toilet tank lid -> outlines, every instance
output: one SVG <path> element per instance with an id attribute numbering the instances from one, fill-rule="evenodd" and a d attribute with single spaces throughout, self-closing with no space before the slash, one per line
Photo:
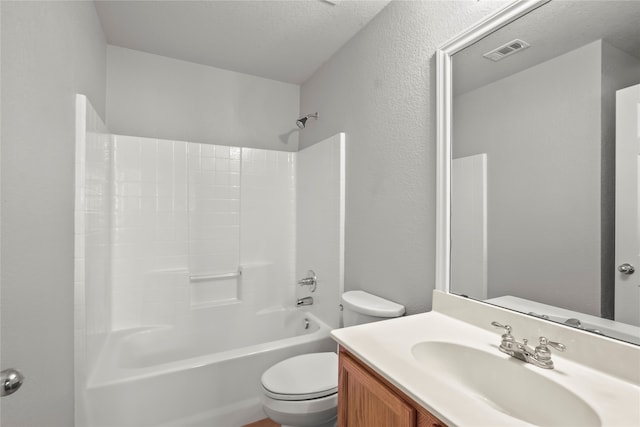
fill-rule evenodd
<path id="1" fill-rule="evenodd" d="M 404 306 L 377 296 L 360 290 L 345 292 L 342 296 L 342 302 L 344 306 L 356 312 L 367 315 L 381 317 L 399 317 L 405 313 L 405 308 Z"/>

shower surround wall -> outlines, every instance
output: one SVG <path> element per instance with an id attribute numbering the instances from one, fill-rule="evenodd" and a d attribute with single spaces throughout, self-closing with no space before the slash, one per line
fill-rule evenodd
<path id="1" fill-rule="evenodd" d="M 295 226 L 295 175 L 294 153 L 123 136 L 114 136 L 113 256 L 113 330 L 158 324 L 176 324 L 193 309 L 248 300 L 258 309 L 273 309 L 288 305 L 293 301 Z M 242 268 L 242 276 L 225 278 L 205 278 L 237 272 Z M 268 290 L 260 290 L 259 286 L 268 286 Z"/>
<path id="2" fill-rule="evenodd" d="M 243 302 L 253 312 L 291 307 L 303 290 L 296 288 L 296 280 L 313 268 L 319 277 L 316 305 L 311 309 L 333 327 L 338 327 L 337 305 L 343 288 L 344 184 L 344 134 L 339 134 L 299 153 L 202 144 L 115 135 L 110 135 L 84 96 L 78 95 L 76 235 L 76 332 L 91 337 L 87 351 L 83 343 L 77 347 L 90 372 L 108 332 L 151 325 L 180 323 L 191 310 Z M 301 223 L 296 227 L 296 211 L 302 212 Z M 298 174 L 298 154 L 303 170 Z"/>
<path id="3" fill-rule="evenodd" d="M 111 136 L 97 113 L 84 95 L 76 95 L 76 143 L 74 233 L 74 351 L 75 367 L 76 419 L 79 425 L 84 425 L 84 412 L 83 391 L 89 375 L 98 360 L 100 350 L 103 346 L 111 329 L 111 261 L 111 210 L 109 202 L 111 198 L 111 169 L 112 161 Z"/>
<path id="4" fill-rule="evenodd" d="M 312 294 L 307 287 L 298 290 L 298 297 L 313 296 L 315 305 L 308 307 L 309 311 L 317 315 L 333 328 L 340 327 L 341 313 L 336 309 L 344 289 L 344 243 L 345 189 L 345 155 L 345 133 L 339 133 L 297 153 L 297 162 L 299 173 L 297 177 L 297 206 L 296 261 L 298 274 L 302 275 L 308 270 L 313 270 L 317 277 L 318 282 L 316 291 Z"/>

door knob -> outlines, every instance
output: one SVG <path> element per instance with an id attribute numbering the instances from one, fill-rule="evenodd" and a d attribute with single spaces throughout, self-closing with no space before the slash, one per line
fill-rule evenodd
<path id="1" fill-rule="evenodd" d="M 0 372 L 0 397 L 7 396 L 17 391 L 21 386 L 24 380 L 24 376 L 17 370 L 13 369 L 5 369 Z"/>
<path id="2" fill-rule="evenodd" d="M 623 263 L 625 264 L 621 264 L 618 268 L 618 271 L 624 274 L 629 275 L 633 274 L 635 272 L 635 268 L 631 265 L 627 263 Z"/>

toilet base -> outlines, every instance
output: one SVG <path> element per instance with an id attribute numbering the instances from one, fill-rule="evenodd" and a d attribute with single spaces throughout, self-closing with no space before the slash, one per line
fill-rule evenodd
<path id="1" fill-rule="evenodd" d="M 273 399 L 264 395 L 262 396 L 263 410 L 270 419 L 284 426 L 297 427 L 336 427 L 337 419 L 337 392 L 332 395 L 322 398 L 304 401 L 283 401 Z"/>

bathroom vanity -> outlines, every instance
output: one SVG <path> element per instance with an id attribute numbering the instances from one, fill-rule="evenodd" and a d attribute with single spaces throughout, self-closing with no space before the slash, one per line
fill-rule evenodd
<path id="1" fill-rule="evenodd" d="M 640 347 L 605 337 L 435 290 L 432 312 L 331 331 L 332 336 L 341 345 L 338 419 L 340 427 L 371 426 L 563 426 L 640 426 Z M 500 352 L 504 331 L 491 325 L 493 321 L 511 326 L 511 333 L 517 341 L 537 342 L 541 336 L 566 345 L 565 352 L 550 351 L 555 369 L 545 369 Z"/>
<path id="2" fill-rule="evenodd" d="M 382 377 L 341 346 L 339 353 L 339 388 L 338 421 L 339 426 L 358 427 L 382 427 L 386 426 L 405 427 L 445 427 L 445 424 L 391 383 Z"/>

